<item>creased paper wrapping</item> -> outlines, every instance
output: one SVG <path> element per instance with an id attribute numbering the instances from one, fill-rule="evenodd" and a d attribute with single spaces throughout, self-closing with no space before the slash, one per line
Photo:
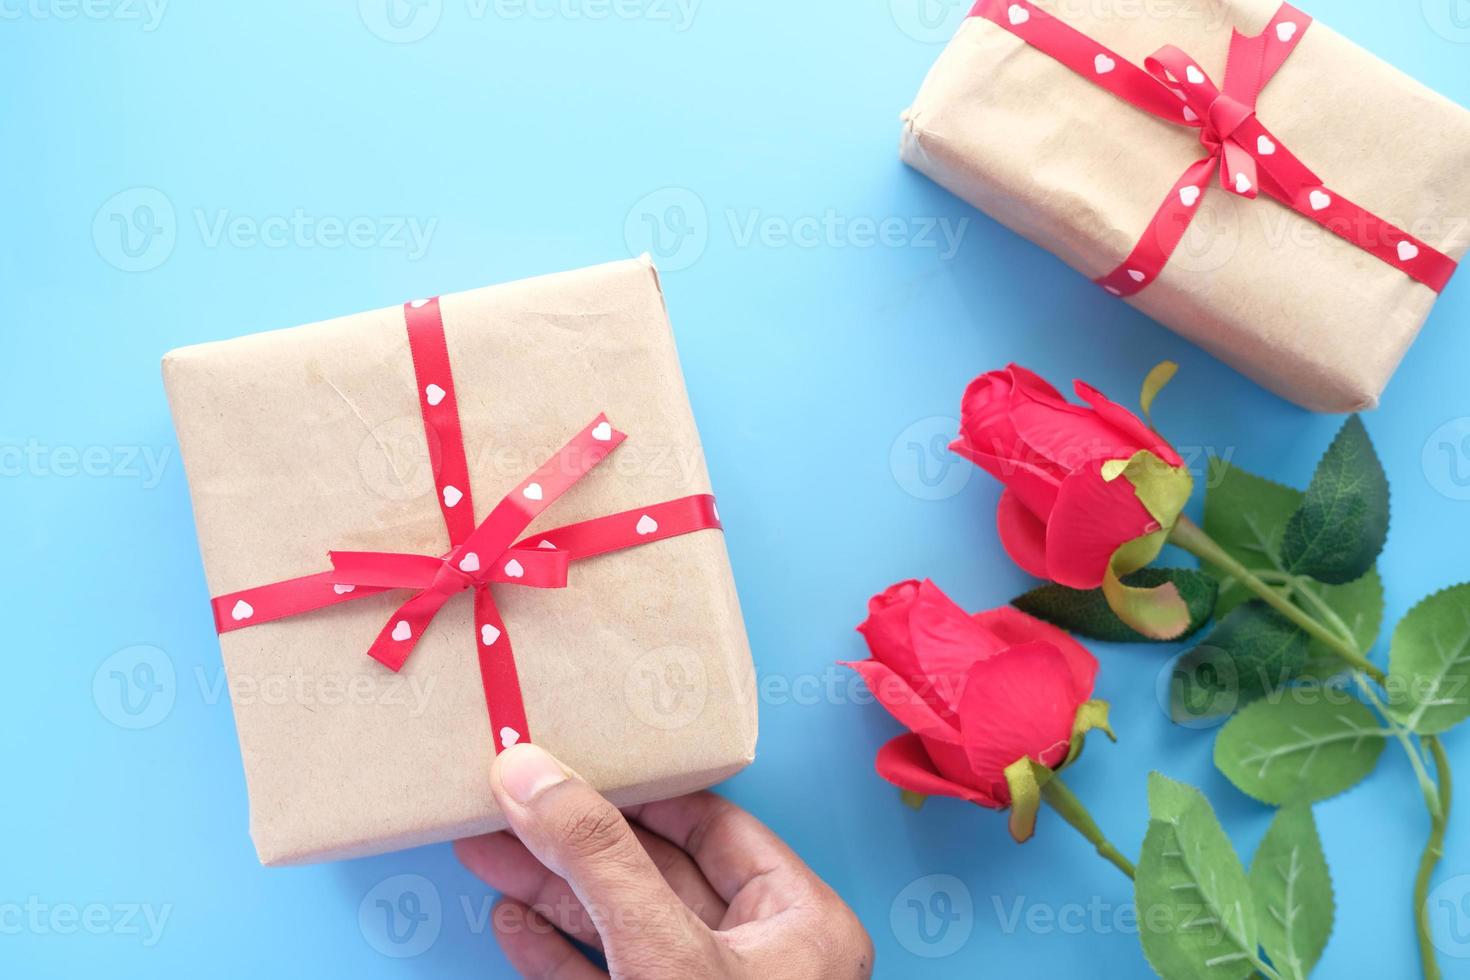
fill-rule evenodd
<path id="1" fill-rule="evenodd" d="M 164 358 L 164 375 L 188 476 L 210 594 L 217 595 L 328 569 L 328 549 L 442 554 L 449 546 L 434 490 L 401 306 L 312 325 L 177 350 Z M 357 857 L 502 829 L 487 785 L 494 751 L 477 662 L 470 593 L 458 595 L 441 612 L 400 676 L 367 657 L 369 645 L 405 594 L 390 592 L 220 637 L 249 790 L 251 833 L 263 864 L 286 864 Z M 722 532 L 703 531 L 575 563 L 568 590 L 494 587 L 513 641 L 533 737 L 622 806 L 692 791 L 732 775 L 753 760 L 757 726 L 753 670 Z M 629 441 L 551 507 L 531 531 L 711 490 L 656 274 L 646 258 L 443 297 L 442 305 L 478 519 L 601 410 L 629 435 Z"/>
<path id="2" fill-rule="evenodd" d="M 1112 95 L 986 19 L 971 17 L 945 50 L 904 119 L 903 160 L 1092 279 L 1112 271 L 1136 246 L 1155 212 L 1187 166 L 1205 156 L 1196 130 L 1168 125 Z M 1189 234 L 1158 280 L 1130 301 L 1133 305 L 1286 398 L 1318 411 L 1350 411 L 1374 406 L 1438 297 L 1432 290 L 1270 199 L 1246 200 L 1224 191 L 1216 180 L 1206 192 Z M 1470 114 L 1315 21 L 1259 102 L 1259 117 L 1325 184 L 1458 260 L 1470 244 Z M 1137 64 L 1170 43 L 1197 59 L 1216 81 L 1224 78 L 1231 28 L 1257 35 L 1281 5 L 1273 0 L 1038 0 L 1037 5 Z"/>

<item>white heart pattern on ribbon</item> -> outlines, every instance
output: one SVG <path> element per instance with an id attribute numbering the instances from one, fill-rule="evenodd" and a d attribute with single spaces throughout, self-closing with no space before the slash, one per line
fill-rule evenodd
<path id="1" fill-rule="evenodd" d="M 1292 21 L 1287 21 L 1278 25 L 1276 32 L 1280 41 L 1284 43 L 1289 43 L 1296 35 L 1298 28 L 1298 24 Z"/>
<path id="2" fill-rule="evenodd" d="M 422 308 L 428 304 L 429 300 L 425 299 L 415 299 L 410 304 L 411 308 L 416 309 Z"/>
<path id="3" fill-rule="evenodd" d="M 505 564 L 504 569 L 505 574 L 511 578 L 522 578 L 525 573 L 524 567 L 515 559 L 511 559 Z"/>
<path id="4" fill-rule="evenodd" d="M 467 574 L 471 574 L 480 570 L 481 565 L 478 553 L 470 552 L 463 557 L 459 564 L 459 569 Z"/>
<path id="5" fill-rule="evenodd" d="M 412 637 L 412 631 L 408 622 L 404 620 L 399 620 L 391 634 L 392 639 L 398 642 L 404 642 L 408 640 Z"/>
<path id="6" fill-rule="evenodd" d="M 557 550 L 557 546 L 548 540 L 544 539 L 538 544 L 538 548 L 548 550 Z"/>
<path id="7" fill-rule="evenodd" d="M 1013 4 L 1008 9 L 1008 17 L 1009 21 L 1012 25 L 1017 26 L 1027 23 L 1030 19 L 1030 13 L 1026 8 Z"/>
<path id="8" fill-rule="evenodd" d="M 1111 73 L 1116 67 L 1116 61 L 1105 54 L 1098 54 L 1095 59 L 1095 71 L 1100 75 Z"/>
<path id="9" fill-rule="evenodd" d="M 481 629 L 481 639 L 484 646 L 493 646 L 498 640 L 502 634 L 498 628 L 490 624 L 484 624 Z"/>
<path id="10" fill-rule="evenodd" d="M 1142 271 L 1129 269 L 1128 274 L 1135 282 L 1142 283 L 1146 280 L 1146 275 Z"/>
<path id="11" fill-rule="evenodd" d="M 1238 194 L 1245 195 L 1254 188 L 1252 182 L 1246 174 L 1242 172 L 1238 172 L 1235 177 L 1234 186 Z"/>
<path id="12" fill-rule="evenodd" d="M 1314 210 L 1320 211 L 1330 206 L 1333 202 L 1332 197 L 1326 193 L 1320 190 L 1313 190 L 1309 196 L 1310 204 Z"/>
<path id="13" fill-rule="evenodd" d="M 1111 285 L 1105 285 L 1104 288 L 1106 292 L 1116 297 L 1120 297 L 1123 295 L 1121 290 Z"/>
<path id="14" fill-rule="evenodd" d="M 231 612 L 232 618 L 237 622 L 249 619 L 253 616 L 255 611 L 251 604 L 243 599 L 237 601 Z"/>
<path id="15" fill-rule="evenodd" d="M 538 483 L 533 482 L 525 487 L 522 492 L 527 499 L 534 501 L 539 501 L 543 500 L 544 494 L 542 486 Z"/>
<path id="16" fill-rule="evenodd" d="M 1258 137 L 1257 148 L 1260 155 L 1267 156 L 1274 155 L 1277 150 L 1277 146 L 1268 136 L 1262 135 Z"/>
<path id="17" fill-rule="evenodd" d="M 1183 110 L 1184 119 L 1188 122 L 1193 123 L 1199 121 L 1200 118 L 1196 112 L 1190 107 L 1186 106 Z"/>
<path id="18" fill-rule="evenodd" d="M 1397 247 L 1397 253 L 1400 261 L 1408 262 L 1418 257 L 1420 253 L 1420 249 L 1414 244 L 1408 241 L 1401 241 Z"/>
<path id="19" fill-rule="evenodd" d="M 1207 78 L 1197 66 L 1191 64 L 1187 67 L 1186 74 L 1187 80 L 1191 83 L 1196 85 L 1203 84 Z"/>
<path id="20" fill-rule="evenodd" d="M 334 592 L 339 595 L 349 594 L 355 591 L 356 587 L 355 585 L 347 584 L 334 584 Z"/>
<path id="21" fill-rule="evenodd" d="M 442 403 L 447 396 L 447 391 L 437 384 L 431 383 L 425 389 L 426 402 L 432 407 L 436 407 Z"/>
<path id="22" fill-rule="evenodd" d="M 1198 202 L 1201 196 L 1201 189 L 1196 186 L 1188 186 L 1180 189 L 1179 196 L 1182 203 L 1187 207 L 1194 207 Z"/>
<path id="23" fill-rule="evenodd" d="M 645 514 L 638 521 L 636 527 L 636 531 L 639 535 L 644 536 L 650 535 L 656 532 L 659 528 L 657 521 L 650 516 Z"/>
<path id="24" fill-rule="evenodd" d="M 516 744 L 520 738 L 520 734 L 515 729 L 508 727 L 503 727 L 499 734 L 502 746 L 507 749 Z"/>
<path id="25" fill-rule="evenodd" d="M 446 485 L 443 490 L 443 499 L 446 506 L 453 509 L 463 498 L 463 493 L 457 488 L 452 485 Z"/>
<path id="26" fill-rule="evenodd" d="M 598 441 L 605 442 L 610 441 L 612 437 L 612 428 L 606 420 L 593 427 L 591 434 L 594 439 Z"/>

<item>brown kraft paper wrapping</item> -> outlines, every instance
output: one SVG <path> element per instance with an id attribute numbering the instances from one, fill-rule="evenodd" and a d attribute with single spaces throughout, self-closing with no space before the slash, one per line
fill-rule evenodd
<path id="1" fill-rule="evenodd" d="M 329 569 L 327 550 L 371 550 L 438 555 L 449 545 L 433 486 L 401 306 L 306 326 L 176 350 L 164 358 L 164 376 L 188 476 L 209 592 L 217 595 Z M 274 865 L 352 858 L 503 829 L 487 785 L 493 746 L 477 661 L 470 593 L 455 596 L 439 615 L 399 676 L 366 656 L 375 635 L 408 593 L 392 592 L 220 636 L 249 791 L 251 833 L 262 863 Z M 514 644 L 532 735 L 621 806 L 676 795 L 717 783 L 753 761 L 757 725 L 753 669 L 722 532 L 711 529 L 574 563 L 569 588 L 555 591 L 495 586 L 496 599 Z M 711 490 L 655 270 L 645 258 L 442 297 L 442 306 L 478 519 L 602 410 L 630 439 L 554 504 L 530 530 L 552 527 Z"/>
<path id="2" fill-rule="evenodd" d="M 1117 98 L 986 19 L 971 17 L 944 51 L 904 119 L 903 160 L 1092 279 L 1109 273 L 1132 251 L 1165 197 L 1188 166 L 1206 155 L 1195 130 L 1170 126 Z M 1283 397 L 1318 411 L 1350 411 L 1374 406 L 1438 297 L 1432 290 L 1267 197 L 1251 202 L 1224 191 L 1216 179 L 1204 196 L 1190 234 L 1158 280 L 1129 302 Z M 1330 187 L 1459 261 L 1470 243 L 1470 114 L 1316 21 L 1259 100 L 1259 118 Z M 1269 0 L 1039 0 L 1037 5 L 1138 65 L 1167 43 L 1179 46 L 1222 83 L 1232 28 L 1257 35 L 1281 6 Z"/>

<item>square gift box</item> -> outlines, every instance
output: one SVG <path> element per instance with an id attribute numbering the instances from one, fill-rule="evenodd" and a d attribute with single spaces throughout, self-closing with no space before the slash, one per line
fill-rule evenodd
<path id="1" fill-rule="evenodd" d="M 1470 113 L 1280 0 L 981 0 L 932 69 L 904 120 L 903 160 L 1146 313 L 1284 397 L 1317 411 L 1350 411 L 1374 406 L 1470 241 Z M 1386 6 L 1382 16 L 1419 16 Z"/>
<path id="2" fill-rule="evenodd" d="M 187 473 L 248 783 L 251 831 L 261 862 L 270 865 L 352 858 L 489 832 L 505 826 L 488 790 L 488 766 L 501 744 L 532 736 L 621 806 L 693 791 L 726 778 L 752 762 L 757 728 L 754 676 L 736 591 L 656 272 L 647 258 L 502 285 L 305 326 L 177 350 L 164 357 L 164 376 Z M 505 529 L 529 536 L 517 552 L 500 539 L 482 558 L 467 551 Z M 449 486 L 455 467 L 451 421 L 461 434 L 468 487 Z M 561 545 L 536 535 L 605 516 L 606 521 L 568 529 Z"/>

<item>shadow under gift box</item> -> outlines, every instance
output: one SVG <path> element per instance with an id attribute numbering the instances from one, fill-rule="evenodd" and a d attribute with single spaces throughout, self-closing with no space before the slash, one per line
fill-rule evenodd
<path id="1" fill-rule="evenodd" d="M 187 471 L 206 576 L 214 596 L 327 570 L 329 549 L 443 555 L 449 543 L 432 476 L 402 307 L 177 350 L 163 358 L 164 378 Z M 450 599 L 398 676 L 368 657 L 368 647 L 408 593 L 391 592 L 220 635 L 248 786 L 253 840 L 264 865 L 293 864 L 364 856 L 503 829 L 487 783 L 494 748 L 479 672 L 470 592 Z M 752 762 L 758 728 L 753 669 L 722 531 L 704 530 L 573 563 L 568 589 L 493 588 L 513 644 L 532 736 L 621 806 L 677 795 L 715 784 Z M 441 304 L 478 520 L 602 411 L 628 436 L 627 442 L 556 501 L 529 529 L 533 532 L 711 490 L 656 273 L 646 258 L 441 297 Z"/>
<path id="2" fill-rule="evenodd" d="M 942 54 L 904 118 L 902 160 L 1094 280 L 1111 272 L 1130 254 L 1186 167 L 1205 156 L 1197 129 L 1170 125 L 1129 104 L 987 19 L 971 16 Z M 1435 291 L 1266 196 L 1250 201 L 1225 191 L 1215 177 L 1204 193 L 1190 233 L 1157 279 L 1128 302 L 1273 391 L 1311 410 L 1341 412 L 1373 407 L 1437 300 Z M 1259 119 L 1329 187 L 1459 261 L 1470 244 L 1470 114 L 1317 22 L 1312 24 L 1259 101 Z M 1224 79 L 1232 28 L 1258 35 L 1281 6 L 1279 0 L 1180 0 L 1159 5 L 1117 0 L 1075 3 L 1039 0 L 1038 6 L 1138 66 L 1166 44 L 1182 48 L 1218 83 Z M 1383 16 L 1419 16 L 1398 9 Z"/>

